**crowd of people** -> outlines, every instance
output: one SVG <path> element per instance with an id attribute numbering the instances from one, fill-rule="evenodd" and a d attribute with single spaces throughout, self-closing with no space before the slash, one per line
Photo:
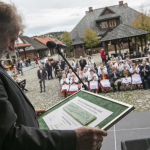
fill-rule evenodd
<path id="1" fill-rule="evenodd" d="M 127 55 L 121 55 L 119 54 L 116 58 L 113 56 L 106 61 L 107 60 L 107 56 L 106 54 L 105 59 L 101 60 L 104 62 L 100 62 L 100 66 L 96 67 L 94 60 L 92 60 L 91 56 L 89 56 L 87 62 L 81 55 L 79 61 L 74 58 L 71 64 L 73 69 L 82 81 L 90 90 L 91 91 L 95 93 L 102 92 L 102 91 L 106 92 L 112 87 L 114 92 L 118 89 L 119 92 L 122 85 L 126 91 L 128 85 L 132 91 L 132 89 L 134 89 L 139 88 L 137 87 L 142 88 L 142 84 L 145 90 L 149 88 L 150 88 L 150 60 L 149 53 L 147 56 L 149 57 L 148 61 L 144 58 L 139 59 L 135 60 L 132 61 L 131 57 L 129 57 L 127 52 Z M 64 98 L 68 96 L 68 94 L 73 94 L 81 89 L 85 89 L 83 85 L 75 74 L 72 70 L 63 59 L 58 58 L 58 60 L 51 60 L 45 57 L 43 66 L 40 68 L 47 72 L 48 76 L 44 78 L 53 79 L 52 72 L 53 69 L 55 77 L 59 78 L 59 82 L 61 86 L 61 91 L 60 91 Z M 134 51 L 133 56 L 135 59 L 136 51 L 135 53 Z M 142 51 L 141 56 L 145 56 L 143 52 Z M 45 90 L 45 82 L 43 83 L 44 87 L 44 92 Z M 41 81 L 40 77 L 38 76 L 40 81 Z M 42 85 L 41 87 L 41 93 L 42 91 Z"/>

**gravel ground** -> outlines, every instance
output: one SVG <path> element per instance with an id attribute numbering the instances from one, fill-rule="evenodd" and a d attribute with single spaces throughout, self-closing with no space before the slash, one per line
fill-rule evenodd
<path id="1" fill-rule="evenodd" d="M 53 106 L 57 103 L 61 101 L 63 98 L 61 94 L 60 93 L 60 88 L 59 80 L 57 79 L 50 80 L 46 80 L 46 92 L 44 93 L 40 93 L 40 87 L 37 76 L 37 72 L 38 68 L 35 68 L 24 73 L 24 76 L 17 76 L 22 79 L 26 79 L 27 83 L 26 87 L 28 90 L 28 92 L 25 92 L 25 93 L 32 103 L 36 109 L 47 109 Z M 137 112 L 150 111 L 150 90 L 144 90 L 139 88 L 139 89 L 131 91 L 129 87 L 128 86 L 127 91 L 123 91 L 123 87 L 121 90 L 121 92 L 113 92 L 111 88 L 108 93 L 105 94 L 104 92 L 100 93 L 99 94 L 113 99 L 127 103 L 135 106 L 135 110 L 132 112 Z M 100 58 L 99 54 L 93 56 L 93 59 L 97 65 L 98 65 L 101 59 Z M 72 62 L 71 58 L 68 62 Z"/>

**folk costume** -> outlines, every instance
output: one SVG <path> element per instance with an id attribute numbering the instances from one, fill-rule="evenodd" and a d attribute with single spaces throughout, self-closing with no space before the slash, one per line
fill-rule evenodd
<path id="1" fill-rule="evenodd" d="M 88 78 L 90 90 L 94 90 L 98 91 L 99 88 L 98 83 L 98 78 L 97 74 L 92 73 L 94 74 L 89 73 L 91 74 L 88 76 Z"/>
<path id="2" fill-rule="evenodd" d="M 63 94 L 65 98 L 67 96 L 68 96 L 69 86 L 69 79 L 67 78 L 65 79 L 61 79 L 60 84 L 62 85 L 61 94 Z M 66 95 L 66 96 L 65 96 L 65 95 Z"/>
<path id="3" fill-rule="evenodd" d="M 83 83 L 88 86 L 88 83 L 86 74 L 83 73 L 79 76 Z M 85 89 L 83 86 L 82 82 L 80 85 L 79 83 L 80 90 Z"/>
<path id="4" fill-rule="evenodd" d="M 135 85 L 141 85 L 142 83 L 142 81 L 139 73 L 140 71 L 140 69 L 138 68 L 134 69 L 132 68 L 131 67 L 130 72 L 132 75 L 131 76 L 132 80 L 132 84 Z"/>
<path id="5" fill-rule="evenodd" d="M 70 86 L 69 93 L 72 94 L 76 93 L 78 90 L 78 78 L 76 77 L 72 77 L 70 80 Z"/>

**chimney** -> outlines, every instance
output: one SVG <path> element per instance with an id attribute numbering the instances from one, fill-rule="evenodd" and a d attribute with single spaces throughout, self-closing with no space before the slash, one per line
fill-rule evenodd
<path id="1" fill-rule="evenodd" d="M 119 5 L 123 5 L 123 1 L 119 1 Z"/>
<path id="2" fill-rule="evenodd" d="M 93 8 L 91 7 L 89 7 L 89 12 L 93 11 Z"/>

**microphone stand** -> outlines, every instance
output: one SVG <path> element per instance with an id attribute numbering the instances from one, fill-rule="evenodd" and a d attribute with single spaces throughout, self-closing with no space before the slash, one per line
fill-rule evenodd
<path id="1" fill-rule="evenodd" d="M 87 84 L 86 86 L 77 74 L 73 69 L 72 67 L 63 55 L 61 51 L 60 52 L 60 48 L 59 44 L 56 48 L 58 52 L 59 56 L 60 54 L 61 56 L 71 69 L 77 77 L 82 84 L 85 89 L 85 90 L 89 91 L 89 87 L 88 89 Z"/>

